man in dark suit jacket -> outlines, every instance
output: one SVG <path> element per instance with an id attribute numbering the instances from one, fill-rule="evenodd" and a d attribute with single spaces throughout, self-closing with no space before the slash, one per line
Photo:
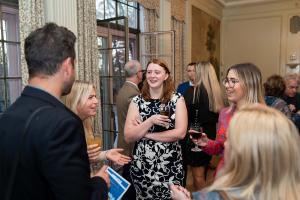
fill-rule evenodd
<path id="1" fill-rule="evenodd" d="M 128 144 L 130 143 L 125 142 L 124 135 L 124 127 L 128 109 L 130 103 L 133 97 L 140 93 L 138 85 L 142 80 L 143 76 L 143 72 L 141 64 L 135 60 L 131 60 L 126 63 L 124 68 L 126 77 L 126 81 L 122 87 L 119 91 L 116 99 L 116 103 L 118 116 L 118 125 L 119 129 L 118 140 L 118 148 L 124 148 L 124 155 L 132 156 L 133 146 L 134 148 L 134 143 Z M 123 200 L 130 200 L 135 199 L 135 191 L 132 184 L 123 197 Z M 130 182 L 131 182 L 131 179 L 129 170 L 130 164 L 125 164 L 123 168 L 122 176 Z"/>
<path id="2" fill-rule="evenodd" d="M 0 199 L 7 199 L 9 188 L 8 180 L 12 180 L 11 194 L 9 199 L 18 200 L 49 200 L 70 200 L 107 199 L 107 187 L 109 180 L 105 167 L 100 170 L 93 178 L 91 178 L 83 127 L 80 118 L 73 113 L 60 102 L 60 97 L 70 92 L 75 76 L 74 64 L 75 56 L 75 52 L 74 47 L 76 39 L 75 35 L 67 29 L 52 23 L 48 23 L 43 27 L 32 32 L 25 40 L 25 55 L 28 67 L 29 75 L 29 86 L 26 86 L 20 97 L 3 114 L 0 119 L 0 158 L 1 162 L 0 169 Z M 28 127 L 25 137 L 20 137 L 23 133 L 26 121 L 32 113 L 41 107 L 45 107 L 42 111 L 38 112 L 32 119 Z M 17 160 L 16 173 L 12 172 L 15 160 Z"/>

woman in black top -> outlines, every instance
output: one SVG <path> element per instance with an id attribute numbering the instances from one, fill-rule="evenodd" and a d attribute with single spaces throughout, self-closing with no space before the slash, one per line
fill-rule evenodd
<path id="1" fill-rule="evenodd" d="M 207 134 L 210 139 L 215 139 L 216 133 L 216 125 L 218 121 L 218 113 L 224 106 L 219 82 L 216 75 L 214 68 L 209 62 L 198 62 L 195 66 L 195 70 L 196 74 L 195 79 L 195 86 L 188 89 L 184 96 L 186 103 L 188 111 L 188 120 L 190 129 L 195 123 L 199 124 L 202 128 L 203 132 Z M 202 151 L 196 152 L 190 150 L 195 147 L 194 143 L 190 140 L 190 136 L 188 133 L 185 139 L 185 143 L 184 156 L 186 160 L 186 164 L 190 165 L 192 170 L 193 180 L 193 185 L 195 190 L 201 190 L 205 185 L 205 168 L 209 163 L 211 159 L 211 156 Z"/>

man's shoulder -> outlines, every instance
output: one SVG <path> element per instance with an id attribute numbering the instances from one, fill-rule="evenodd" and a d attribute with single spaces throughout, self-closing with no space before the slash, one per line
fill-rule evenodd
<path id="1" fill-rule="evenodd" d="M 190 81 L 185 81 L 187 82 L 184 82 L 178 85 L 178 88 L 186 87 L 190 85 L 189 82 Z"/>
<path id="2" fill-rule="evenodd" d="M 21 95 L 21 97 L 17 99 L 17 101 L 10 106 L 3 114 L 2 116 L 5 117 L 5 116 L 11 120 L 15 120 L 26 121 L 31 114 L 37 110 L 42 108 L 42 109 L 39 113 L 38 111 L 38 116 L 41 120 L 42 121 L 58 121 L 69 118 L 70 119 L 78 120 L 78 117 L 64 106 L 55 106 L 44 101 L 39 100 L 39 99 L 23 97 Z"/>
<path id="3" fill-rule="evenodd" d="M 135 85 L 124 84 L 120 90 L 118 91 L 117 98 L 117 102 L 118 102 L 130 99 L 135 96 L 139 94 L 139 93 L 138 89 L 133 86 Z"/>

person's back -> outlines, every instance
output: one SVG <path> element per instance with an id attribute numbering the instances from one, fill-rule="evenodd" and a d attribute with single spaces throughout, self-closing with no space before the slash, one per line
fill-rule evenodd
<path id="1" fill-rule="evenodd" d="M 121 89 L 118 92 L 117 99 L 116 97 L 116 102 L 118 117 L 118 125 L 119 129 L 118 140 L 118 148 L 124 148 L 124 154 L 129 155 L 133 154 L 132 153 L 133 148 L 134 144 L 129 144 L 125 142 L 124 137 L 124 126 L 126 119 L 128 107 L 130 102 L 133 97 L 139 94 L 139 91 L 137 87 L 131 83 L 127 82 L 125 82 Z"/>
<path id="2" fill-rule="evenodd" d="M 118 147 L 124 149 L 124 154 L 129 155 L 133 154 L 132 153 L 133 148 L 134 144 L 129 144 L 125 142 L 124 137 L 124 126 L 127 114 L 127 111 L 132 98 L 140 93 L 138 86 L 138 84 L 142 81 L 143 75 L 141 64 L 137 61 L 135 60 L 131 60 L 126 63 L 124 68 L 126 77 L 126 81 L 118 92 L 116 100 L 117 111 L 118 115 L 118 125 L 119 129 L 118 140 Z"/>
<path id="3" fill-rule="evenodd" d="M 5 194 L 7 189 L 8 184 L 3 180 L 9 180 L 16 155 L 20 152 L 19 162 L 18 163 L 13 188 L 12 199 L 81 199 L 84 197 L 90 197 L 89 189 L 84 192 L 72 192 L 60 194 L 50 190 L 51 187 L 55 186 L 55 191 L 66 190 L 82 191 L 82 185 L 74 184 L 73 180 L 85 180 L 89 175 L 89 167 L 86 154 L 81 155 L 81 158 L 71 156 L 73 151 L 79 151 L 86 152 L 83 136 L 81 120 L 61 104 L 57 99 L 45 92 L 31 87 L 26 87 L 22 95 L 0 118 L 0 144 L 2 152 L 0 159 L 5 162 L 1 163 L 2 168 L 1 173 L 1 194 Z M 26 121 L 33 112 L 42 107 L 46 108 L 40 111 L 32 120 L 24 138 L 21 137 Z M 67 160 L 75 166 L 69 166 L 75 170 L 82 167 L 84 174 L 75 174 L 65 168 L 61 168 L 61 165 L 68 163 Z M 66 139 L 71 143 L 77 146 L 67 145 L 64 143 Z M 61 140 L 57 140 L 62 132 L 64 136 Z M 89 187 L 89 183 L 85 182 L 84 186 Z M 83 166 L 76 165 L 78 162 Z M 54 176 L 61 175 L 63 178 Z M 56 183 L 56 179 L 61 180 Z M 75 179 L 71 176 L 77 176 Z"/>
<path id="4" fill-rule="evenodd" d="M 117 111 L 118 115 L 118 125 L 119 129 L 118 140 L 118 148 L 124 148 L 124 154 L 128 156 L 132 156 L 133 149 L 134 147 L 134 143 L 127 143 L 124 138 L 124 127 L 126 119 L 128 108 L 131 101 L 133 97 L 134 97 L 140 93 L 138 86 L 138 84 L 142 81 L 143 77 L 143 73 L 141 64 L 135 60 L 131 60 L 126 63 L 124 68 L 126 77 L 126 81 L 118 92 L 116 100 Z M 130 174 L 129 170 L 130 164 L 125 164 L 119 172 L 122 172 L 122 176 L 126 179 L 131 183 L 132 183 Z M 132 184 L 124 195 L 122 200 L 128 200 L 135 199 L 135 191 Z"/>
<path id="5" fill-rule="evenodd" d="M 70 199 L 74 200 L 89 199 L 107 199 L 107 186 L 102 177 L 108 178 L 101 169 L 91 180 L 88 159 L 82 124 L 80 119 L 63 105 L 59 100 L 61 96 L 69 93 L 75 78 L 74 62 L 75 58 L 75 35 L 70 31 L 53 23 L 49 23 L 31 33 L 25 40 L 25 53 L 29 74 L 29 86 L 26 86 L 21 95 L 3 114 L 0 118 L 0 147 L 1 151 L 0 158 L 1 162 L 0 179 L 0 199 L 25 199 L 35 200 Z"/>

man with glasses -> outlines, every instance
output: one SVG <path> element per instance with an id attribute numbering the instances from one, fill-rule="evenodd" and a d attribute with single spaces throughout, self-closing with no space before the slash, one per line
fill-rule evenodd
<path id="1" fill-rule="evenodd" d="M 124 127 L 126 119 L 128 108 L 132 98 L 139 94 L 140 92 L 138 85 L 143 79 L 143 72 L 141 64 L 135 60 L 129 60 L 125 65 L 124 69 L 125 71 L 126 81 L 122 87 L 119 91 L 116 99 L 116 103 L 118 116 L 118 126 L 119 130 L 118 139 L 118 148 L 124 148 L 124 155 L 132 156 L 133 148 L 135 143 L 126 143 L 124 137 Z M 124 200 L 129 199 L 127 200 L 135 199 L 136 197 L 134 188 L 133 183 L 125 194 L 122 199 Z M 124 165 L 121 173 L 123 177 L 132 183 L 129 170 L 130 164 Z"/>
<path id="2" fill-rule="evenodd" d="M 194 85 L 195 77 L 195 64 L 197 63 L 193 62 L 187 65 L 187 69 L 186 70 L 189 81 L 184 82 L 179 85 L 178 84 L 177 92 L 178 92 L 183 95 L 184 95 L 184 94 L 187 90 L 189 87 Z"/>

